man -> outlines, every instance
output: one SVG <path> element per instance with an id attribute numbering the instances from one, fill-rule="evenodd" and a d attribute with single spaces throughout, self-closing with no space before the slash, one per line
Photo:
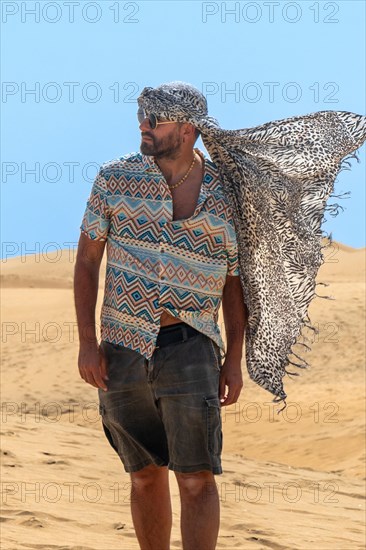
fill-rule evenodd
<path id="1" fill-rule="evenodd" d="M 182 540 L 184 550 L 211 550 L 215 548 L 219 529 L 219 500 L 214 475 L 222 473 L 221 462 L 222 439 L 220 407 L 236 403 L 242 387 L 241 358 L 247 315 L 239 275 L 237 245 L 231 209 L 224 194 L 216 166 L 194 147 L 199 133 L 193 124 L 160 118 L 154 113 L 140 109 L 141 153 L 128 155 L 102 166 L 95 180 L 82 223 L 75 272 L 75 300 L 80 340 L 79 371 L 85 381 L 97 388 L 105 434 L 131 476 L 131 513 L 140 547 L 145 550 L 168 550 L 172 523 L 168 471 L 174 470 L 180 491 Z M 107 246 L 107 269 L 101 321 L 101 344 L 96 340 L 95 317 L 99 270 L 106 242 Z M 206 100 L 199 91 L 189 87 L 189 101 L 207 110 Z M 219 307 L 222 302 L 227 341 L 226 351 L 217 324 Z M 173 99 L 179 104 L 183 97 L 178 89 Z M 182 90 L 187 102 L 187 89 Z"/>

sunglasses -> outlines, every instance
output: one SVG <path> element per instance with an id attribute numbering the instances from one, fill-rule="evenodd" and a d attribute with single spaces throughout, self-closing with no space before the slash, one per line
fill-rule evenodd
<path id="1" fill-rule="evenodd" d="M 139 109 L 137 113 L 137 117 L 140 124 L 147 118 L 148 118 L 150 128 L 155 130 L 158 125 L 163 124 L 176 123 L 176 121 L 167 121 L 159 122 L 157 116 L 153 113 L 152 113 L 148 115 L 147 114 L 143 109 Z"/>

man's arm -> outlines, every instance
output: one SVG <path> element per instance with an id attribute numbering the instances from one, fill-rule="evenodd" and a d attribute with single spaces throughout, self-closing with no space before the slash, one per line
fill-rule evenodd
<path id="1" fill-rule="evenodd" d="M 80 345 L 79 350 L 79 358 L 78 363 L 80 375 L 85 381 L 92 385 L 106 390 L 107 388 L 103 378 L 107 377 L 105 360 L 99 348 L 96 334 L 95 311 L 98 293 L 99 272 L 106 241 L 92 240 L 82 233 L 81 233 L 79 241 L 74 276 L 74 295 Z"/>
<path id="2" fill-rule="evenodd" d="M 223 291 L 222 304 L 225 327 L 227 342 L 227 351 L 225 359 L 221 369 L 220 384 L 219 394 L 222 405 L 225 406 L 235 403 L 238 399 L 243 385 L 241 367 L 242 352 L 244 336 L 248 317 L 248 311 L 244 301 L 240 277 L 227 275 L 226 282 Z M 225 387 L 228 386 L 228 393 L 225 398 Z"/>

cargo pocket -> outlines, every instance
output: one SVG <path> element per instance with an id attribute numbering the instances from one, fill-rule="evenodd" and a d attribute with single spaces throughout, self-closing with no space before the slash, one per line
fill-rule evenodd
<path id="1" fill-rule="evenodd" d="M 219 456 L 222 451 L 222 428 L 221 413 L 220 402 L 218 397 L 213 397 L 209 398 L 205 398 L 206 405 L 207 407 L 206 411 L 207 419 L 207 435 L 208 449 L 211 454 L 215 456 Z"/>

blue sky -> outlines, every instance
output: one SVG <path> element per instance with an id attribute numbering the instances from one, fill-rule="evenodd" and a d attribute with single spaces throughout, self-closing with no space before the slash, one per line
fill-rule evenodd
<path id="1" fill-rule="evenodd" d="M 190 82 L 207 95 L 210 114 L 216 117 L 224 129 L 247 128 L 272 120 L 323 110 L 346 110 L 365 114 L 365 3 L 361 1 L 316 2 L 312 1 L 225 2 L 149 1 L 126 2 L 108 1 L 91 2 L 80 0 L 71 6 L 63 1 L 55 2 L 2 1 L 2 256 L 42 250 L 48 247 L 64 248 L 78 241 L 80 223 L 98 164 L 139 149 L 140 136 L 136 116 L 136 99 L 142 88 L 174 80 Z M 360 164 L 352 160 L 352 170 L 340 173 L 336 186 L 336 193 L 351 191 L 351 197 L 337 202 L 347 209 L 334 219 L 329 214 L 323 228 L 332 232 L 334 239 L 355 247 L 364 246 L 365 173 L 366 159 L 364 146 L 359 150 Z"/>

